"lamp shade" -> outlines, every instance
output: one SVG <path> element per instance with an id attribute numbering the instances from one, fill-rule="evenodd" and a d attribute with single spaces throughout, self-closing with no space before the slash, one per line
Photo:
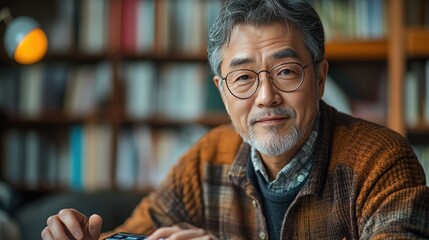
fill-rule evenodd
<path id="1" fill-rule="evenodd" d="M 43 58 L 47 51 L 48 45 L 48 41 L 45 32 L 41 29 L 39 24 L 32 18 L 24 16 L 15 18 L 12 22 L 10 22 L 7 26 L 4 37 L 4 42 L 6 51 L 9 56 L 17 62 L 23 64 L 31 64 L 36 62 Z"/>

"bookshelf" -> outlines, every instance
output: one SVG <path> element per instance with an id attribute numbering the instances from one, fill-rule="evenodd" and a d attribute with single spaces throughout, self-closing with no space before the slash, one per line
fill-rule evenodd
<path id="1" fill-rule="evenodd" d="M 178 1 L 162 0 L 102 0 L 79 1 L 69 0 L 44 0 L 36 3 L 21 1 L 6 1 L 0 5 L 9 7 L 14 15 L 30 15 L 41 22 L 48 34 L 51 48 L 41 64 L 30 66 L 19 66 L 7 59 L 2 51 L 0 72 L 7 72 L 1 86 L 21 95 L 17 97 L 11 95 L 2 99 L 1 158 L 2 170 L 1 179 L 26 190 L 57 188 L 88 190 L 111 188 L 142 189 L 156 184 L 165 173 L 160 164 L 167 166 L 191 144 L 209 128 L 230 121 L 222 109 L 222 104 L 210 79 L 205 52 L 205 38 L 208 25 L 222 1 L 200 1 L 195 5 L 193 0 Z M 59 105 L 49 110 L 44 103 L 51 91 L 46 88 L 36 91 L 23 76 L 32 76 L 40 83 L 44 83 L 47 76 L 56 74 L 61 94 L 55 101 Z M 29 149 L 39 157 L 42 146 L 57 159 L 58 176 L 45 176 L 46 169 L 30 170 L 35 161 L 48 168 L 52 163 L 41 162 L 42 157 L 30 158 L 9 149 Z M 177 73 L 184 74 L 183 87 L 193 86 L 196 94 L 188 93 L 186 98 L 163 90 L 169 87 L 171 91 L 182 86 L 172 83 Z M 177 14 L 169 14 L 178 8 L 198 14 L 187 14 L 185 18 Z M 9 173 L 19 171 L 28 161 L 33 163 L 16 177 Z M 148 160 L 148 166 L 140 149 L 147 149 L 149 157 L 160 161 Z M 155 41 L 154 38 L 167 39 L 181 37 L 177 46 L 174 41 Z M 184 29 L 185 36 L 180 36 L 180 32 L 173 32 L 172 29 Z M 170 102 L 160 103 L 163 97 L 168 98 Z M 18 164 L 11 164 L 11 159 L 17 159 Z M 34 97 L 29 100 L 21 93 Z M 165 109 L 177 102 L 181 104 Z M 141 146 L 146 141 L 148 147 Z M 158 142 L 164 149 L 157 147 Z M 146 76 L 147 71 L 153 75 Z M 149 95 L 153 98 L 143 98 Z"/>
<path id="2" fill-rule="evenodd" d="M 326 44 L 326 54 L 329 59 L 335 61 L 342 61 L 365 60 L 385 60 L 387 57 L 388 51 L 387 49 L 388 45 L 386 40 L 382 39 L 375 40 L 342 40 L 344 41 L 336 40 L 332 40 Z"/>
<path id="3" fill-rule="evenodd" d="M 31 190 L 64 188 L 90 191 L 104 188 L 137 189 L 155 186 L 173 160 L 209 128 L 229 122 L 208 70 L 205 48 L 207 27 L 221 5 L 222 0 L 184 1 L 158 0 L 90 0 L 82 1 L 66 0 L 20 1 L 5 0 L 0 7 L 8 6 L 14 15 L 30 15 L 41 22 L 50 37 L 51 48 L 42 63 L 34 66 L 19 66 L 7 59 L 4 52 L 0 52 L 1 87 L 5 92 L 26 93 L 37 97 L 24 100 L 9 94 L 10 99 L 0 98 L 0 131 L 2 179 L 19 188 Z M 418 125 L 411 127 L 407 124 L 406 78 L 410 60 L 425 63 L 429 60 L 429 24 L 408 25 L 405 9 L 419 1 L 391 0 L 352 1 L 322 0 L 312 0 L 314 7 L 324 7 L 320 11 L 323 20 L 323 13 L 346 12 L 339 19 L 355 16 L 348 23 L 357 25 L 344 35 L 339 34 L 344 27 L 332 22 L 325 25 L 330 27 L 326 51 L 333 77 L 344 76 L 345 81 L 351 80 L 360 93 L 344 90 L 350 98 L 353 114 L 381 123 L 408 137 L 428 163 L 429 121 L 424 120 L 423 110 L 419 110 Z M 377 5 L 379 20 L 368 20 L 366 24 L 378 22 L 377 31 L 372 32 L 355 19 L 360 19 L 354 9 L 363 9 L 371 3 Z M 32 87 L 25 90 L 25 75 L 43 83 L 48 74 L 58 83 L 58 91 L 48 91 L 46 87 L 36 93 Z M 189 98 L 181 99 L 169 89 L 177 90 L 184 86 Z M 181 86 L 177 85 L 177 75 L 191 76 Z M 30 161 L 39 161 L 37 171 L 24 165 Z M 56 97 L 57 104 L 48 108 L 43 102 Z M 17 178 L 7 172 L 26 168 Z M 39 160 L 25 156 L 25 151 L 40 156 Z M 428 91 L 416 100 L 422 102 L 429 98 Z M 11 166 L 11 159 L 20 159 L 17 164 Z M 181 11 L 196 13 L 180 16 Z M 189 107 L 194 101 L 201 104 Z"/>

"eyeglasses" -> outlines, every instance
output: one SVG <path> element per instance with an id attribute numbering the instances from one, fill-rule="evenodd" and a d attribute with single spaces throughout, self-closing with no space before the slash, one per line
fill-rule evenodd
<path id="1" fill-rule="evenodd" d="M 288 63 L 283 63 L 274 67 L 270 70 L 262 70 L 258 72 L 248 69 L 241 69 L 232 71 L 225 76 L 222 80 L 225 80 L 227 87 L 231 94 L 237 98 L 242 99 L 246 99 L 251 97 L 257 90 L 259 86 L 260 80 L 259 73 L 265 72 L 269 74 L 269 78 L 272 84 L 279 90 L 283 92 L 292 92 L 297 90 L 301 86 L 303 82 L 305 77 L 305 73 L 304 69 L 313 63 L 302 66 L 301 64 L 294 62 Z"/>

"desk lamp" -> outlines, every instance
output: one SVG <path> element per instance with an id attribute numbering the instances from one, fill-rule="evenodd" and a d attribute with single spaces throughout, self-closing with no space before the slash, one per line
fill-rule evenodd
<path id="1" fill-rule="evenodd" d="M 6 51 L 10 58 L 21 64 L 31 64 L 36 62 L 43 58 L 46 53 L 48 45 L 48 41 L 45 32 L 40 28 L 40 24 L 31 17 L 21 16 L 13 19 L 8 8 L 5 8 L 0 11 L 0 22 L 3 21 L 6 23 L 6 30 L 4 36 L 4 46 Z"/>

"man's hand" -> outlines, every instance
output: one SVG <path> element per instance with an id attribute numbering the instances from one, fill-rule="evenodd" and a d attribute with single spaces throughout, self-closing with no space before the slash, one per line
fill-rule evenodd
<path id="1" fill-rule="evenodd" d="M 74 239 L 97 240 L 100 235 L 102 223 L 102 218 L 98 215 L 94 214 L 88 219 L 87 217 L 76 210 L 72 209 L 63 209 L 56 215 L 51 216 L 47 220 L 47 227 L 42 231 L 41 236 L 43 240 L 68 239 Z"/>
<path id="2" fill-rule="evenodd" d="M 155 240 L 164 239 L 168 240 L 172 239 L 177 240 L 216 240 L 217 238 L 210 234 L 202 228 L 198 228 L 186 223 L 180 223 L 182 224 L 175 225 L 171 227 L 163 227 L 156 230 L 146 239 L 149 240 Z"/>

